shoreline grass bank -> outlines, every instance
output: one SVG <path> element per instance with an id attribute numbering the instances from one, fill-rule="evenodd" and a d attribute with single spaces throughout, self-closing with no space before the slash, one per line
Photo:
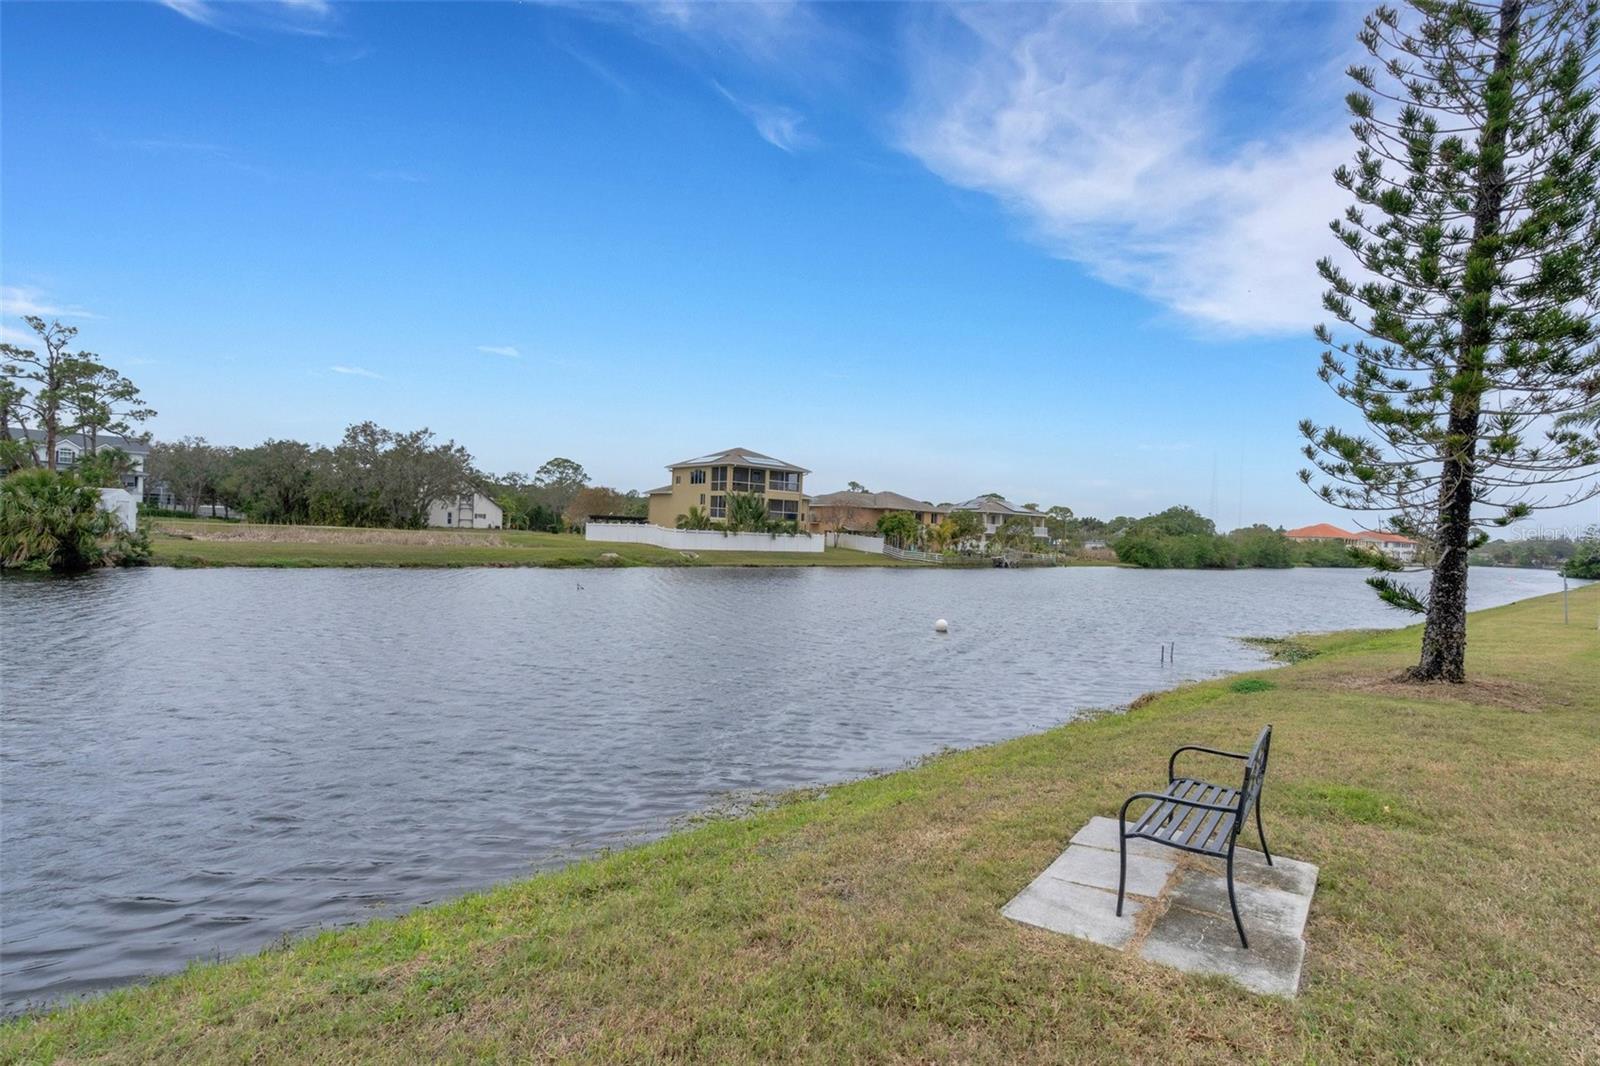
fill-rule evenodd
<path id="1" fill-rule="evenodd" d="M 780 799 L 773 807 L 397 918 L 316 936 L 256 956 L 208 966 L 0 1027 L 0 1061 L 445 1061 L 478 1060 L 1140 1061 L 1591 1062 L 1600 1046 L 1600 931 L 1594 843 L 1600 836 L 1600 584 L 1572 592 L 1572 624 L 1563 626 L 1559 594 L 1473 614 L 1467 686 L 1419 686 L 1394 680 L 1415 657 L 1420 631 L 1347 632 L 1303 640 L 1312 655 L 1290 666 L 1196 684 L 1141 700 L 1135 709 L 940 758 L 910 770 Z M 1257 998 L 1219 980 L 1195 978 L 1002 919 L 998 909 L 1058 854 L 1073 831 L 1135 790 L 1162 782 L 1169 750 L 1190 742 L 1237 748 L 1268 720 L 1275 726 L 1273 771 L 1261 800 L 1274 851 L 1322 866 L 1300 999 Z"/>
<path id="2" fill-rule="evenodd" d="M 152 564 L 177 567 L 254 567 L 277 568 L 338 567 L 446 568 L 477 567 L 539 567 L 550 568 L 668 566 L 850 567 L 854 566 L 927 567 L 931 564 L 898 561 L 870 553 L 831 547 L 821 553 L 728 551 L 689 553 L 649 545 L 586 541 L 581 535 L 493 530 L 396 530 L 301 526 L 276 526 L 159 518 L 150 520 Z"/>

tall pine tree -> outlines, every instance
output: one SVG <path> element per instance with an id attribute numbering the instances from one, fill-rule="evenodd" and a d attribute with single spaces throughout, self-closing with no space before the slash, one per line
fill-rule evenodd
<path id="1" fill-rule="evenodd" d="M 1596 0 L 1412 0 L 1405 14 L 1381 6 L 1366 19 L 1359 38 L 1375 62 L 1348 71 L 1359 87 L 1347 96 L 1357 148 L 1355 162 L 1334 175 L 1355 201 L 1331 229 L 1356 263 L 1348 272 L 1329 257 L 1317 265 L 1328 286 L 1323 307 L 1350 331 L 1341 339 L 1324 324 L 1316 332 L 1325 348 L 1319 373 L 1366 421 L 1360 434 L 1303 421 L 1306 456 L 1321 474 L 1315 489 L 1330 504 L 1386 515 L 1385 526 L 1423 541 L 1433 562 L 1430 587 L 1420 595 L 1384 574 L 1369 580 L 1387 603 L 1426 614 L 1421 659 L 1410 675 L 1419 680 L 1461 681 L 1465 671 L 1468 552 L 1485 536 L 1475 526 L 1508 524 L 1541 507 L 1564 506 L 1600 494 L 1593 472 L 1600 459 L 1600 431 L 1579 416 L 1600 394 L 1600 355 L 1595 318 L 1600 311 L 1600 142 L 1597 138 L 1596 61 L 1600 29 Z"/>

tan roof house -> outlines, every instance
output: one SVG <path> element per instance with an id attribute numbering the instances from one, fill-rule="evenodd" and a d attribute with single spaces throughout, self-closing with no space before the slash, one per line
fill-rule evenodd
<path id="1" fill-rule="evenodd" d="M 879 518 L 893 512 L 908 512 L 922 525 L 934 525 L 950 512 L 948 507 L 942 507 L 925 500 L 918 500 L 893 492 L 863 492 L 841 491 L 811 497 L 807 528 L 813 532 L 827 531 L 874 532 Z"/>
<path id="2" fill-rule="evenodd" d="M 810 471 L 797 465 L 744 448 L 732 448 L 668 465 L 672 480 L 666 485 L 649 491 L 648 515 L 650 524 L 673 529 L 679 517 L 687 514 L 691 507 L 697 507 L 713 520 L 720 521 L 727 516 L 727 496 L 733 493 L 750 493 L 765 497 L 769 516 L 776 520 L 797 522 L 803 526 L 808 518 L 807 498 L 804 494 L 804 478 Z"/>

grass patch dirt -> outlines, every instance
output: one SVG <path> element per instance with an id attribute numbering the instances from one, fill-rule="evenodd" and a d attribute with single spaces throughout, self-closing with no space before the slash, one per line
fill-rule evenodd
<path id="1" fill-rule="evenodd" d="M 1251 693 L 1269 691 L 1276 688 L 1275 683 L 1269 679 L 1257 677 L 1243 677 L 1232 681 L 1228 686 L 1228 691 L 1236 693 Z"/>
<path id="2" fill-rule="evenodd" d="M 1272 672 L 1273 692 L 1236 693 L 1226 678 L 1163 693 L 1141 707 L 755 809 L 634 848 L 398 918 L 329 933 L 7 1024 L 0 1032 L 0 1061 L 19 1062 L 813 1061 L 818 1062 L 1594 1062 L 1600 1049 L 1600 912 L 1596 906 L 1595 842 L 1600 836 L 1600 586 L 1573 593 L 1574 625 L 1564 626 L 1555 596 L 1478 613 L 1470 621 L 1469 668 L 1481 687 L 1360 688 L 1350 677 L 1392 678 L 1417 655 L 1418 630 L 1306 638 L 1317 656 Z M 1090 816 L 1112 814 L 1128 793 L 1163 781 L 1168 752 L 1184 742 L 1240 749 L 1266 720 L 1275 725 L 1273 768 L 1261 802 L 1274 851 L 1321 865 L 1300 998 L 1270 999 L 1001 919 L 999 908 L 1043 869 Z M 1527 694 L 1530 708 L 1478 701 L 1491 683 Z"/>

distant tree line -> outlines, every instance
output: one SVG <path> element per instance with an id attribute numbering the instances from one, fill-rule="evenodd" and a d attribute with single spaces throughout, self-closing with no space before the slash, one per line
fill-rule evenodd
<path id="1" fill-rule="evenodd" d="M 1335 542 L 1293 542 L 1281 530 L 1259 524 L 1220 534 L 1212 521 L 1190 508 L 1179 506 L 1142 518 L 1119 516 L 1109 519 L 1075 515 L 1069 507 L 1055 506 L 1045 509 L 1030 503 L 1022 507 L 1033 514 L 1012 516 L 988 532 L 988 550 L 1042 550 L 1035 528 L 1045 526 L 1050 550 L 1071 555 L 1105 544 L 1121 562 L 1147 568 L 1286 568 L 1295 566 L 1350 567 L 1369 565 L 1367 555 Z M 940 552 L 968 550 L 986 531 L 982 515 L 974 510 L 955 509 L 935 524 L 920 524 L 910 512 L 890 512 L 878 517 L 875 530 L 893 545 Z"/>
<path id="2" fill-rule="evenodd" d="M 1501 566 L 1548 569 L 1560 569 L 1577 551 L 1580 540 L 1568 537 L 1541 537 L 1516 540 L 1495 539 L 1472 551 L 1469 561 L 1473 566 Z"/>
<path id="3" fill-rule="evenodd" d="M 1213 521 L 1190 508 L 1178 506 L 1138 520 L 1114 519 L 1106 527 L 1114 533 L 1110 544 L 1120 561 L 1147 568 L 1197 568 L 1201 569 L 1286 568 L 1295 566 L 1350 567 L 1365 565 L 1365 556 L 1343 545 L 1329 542 L 1294 542 L 1280 530 L 1260 524 L 1219 534 Z"/>
<path id="4" fill-rule="evenodd" d="M 556 532 L 581 526 L 589 514 L 644 515 L 646 500 L 639 494 L 593 485 L 581 464 L 561 456 L 548 461 L 531 477 L 516 472 L 497 477 L 478 470 L 469 451 L 452 440 L 440 441 L 426 428 L 403 432 L 387 429 L 369 421 L 349 426 L 340 442 L 332 448 L 276 438 L 247 449 L 213 444 L 199 436 L 152 444 L 147 470 L 151 484 L 161 484 L 187 513 L 221 506 L 257 522 L 418 529 L 426 524 L 430 502 L 480 491 L 503 509 L 505 528 Z"/>

